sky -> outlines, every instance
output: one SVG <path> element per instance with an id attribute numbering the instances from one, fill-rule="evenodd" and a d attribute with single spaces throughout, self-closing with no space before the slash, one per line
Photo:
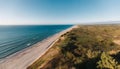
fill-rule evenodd
<path id="1" fill-rule="evenodd" d="M 94 22 L 92 23 L 111 21 L 120 21 L 120 0 L 0 0 L 0 25 L 12 25 L 35 24 L 88 24 Z"/>

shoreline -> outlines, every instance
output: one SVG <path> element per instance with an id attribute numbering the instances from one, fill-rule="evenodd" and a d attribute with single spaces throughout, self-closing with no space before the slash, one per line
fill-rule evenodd
<path id="1" fill-rule="evenodd" d="M 25 69 L 30 65 L 33 63 L 39 58 L 47 52 L 52 46 L 59 38 L 59 37 L 67 32 L 71 31 L 72 29 L 77 27 L 77 25 L 73 25 L 73 26 L 62 31 L 51 36 L 50 36 L 47 38 L 29 47 L 15 53 L 3 59 L 1 59 L 0 64 L 0 69 Z"/>

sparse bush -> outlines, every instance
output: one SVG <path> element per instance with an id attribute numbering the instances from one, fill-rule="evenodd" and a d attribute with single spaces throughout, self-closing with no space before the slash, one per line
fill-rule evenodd
<path id="1" fill-rule="evenodd" d="M 97 68 L 100 69 L 118 69 L 118 62 L 106 53 L 104 51 L 101 55 L 100 60 L 96 63 L 98 64 Z"/>

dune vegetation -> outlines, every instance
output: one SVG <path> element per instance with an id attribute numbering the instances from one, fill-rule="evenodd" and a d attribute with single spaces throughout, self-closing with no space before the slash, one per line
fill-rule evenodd
<path id="1" fill-rule="evenodd" d="M 55 44 L 54 45 L 46 54 L 48 54 L 47 56 L 45 55 L 43 56 L 34 63 L 32 64 L 34 65 L 29 66 L 28 69 L 120 69 L 120 58 L 119 60 L 120 54 L 120 25 L 83 25 L 76 28 L 71 31 L 66 33 L 67 34 L 62 35 L 58 42 Z M 44 62 L 40 62 L 44 60 Z M 52 53 L 52 57 L 51 55 Z M 42 66 L 41 68 L 41 64 Z"/>

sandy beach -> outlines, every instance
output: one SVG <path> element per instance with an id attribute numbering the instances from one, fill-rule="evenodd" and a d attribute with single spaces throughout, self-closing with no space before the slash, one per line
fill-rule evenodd
<path id="1" fill-rule="evenodd" d="M 46 52 L 47 52 L 49 48 L 51 48 L 54 43 L 58 40 L 60 36 L 69 31 L 72 30 L 72 29 L 77 27 L 77 25 L 75 25 L 65 30 L 63 30 L 63 31 L 52 36 L 43 40 L 43 41 L 37 43 L 32 46 L 27 48 L 15 53 L 15 54 L 9 56 L 5 58 L 0 61 L 0 69 L 25 69 L 39 58 Z"/>

